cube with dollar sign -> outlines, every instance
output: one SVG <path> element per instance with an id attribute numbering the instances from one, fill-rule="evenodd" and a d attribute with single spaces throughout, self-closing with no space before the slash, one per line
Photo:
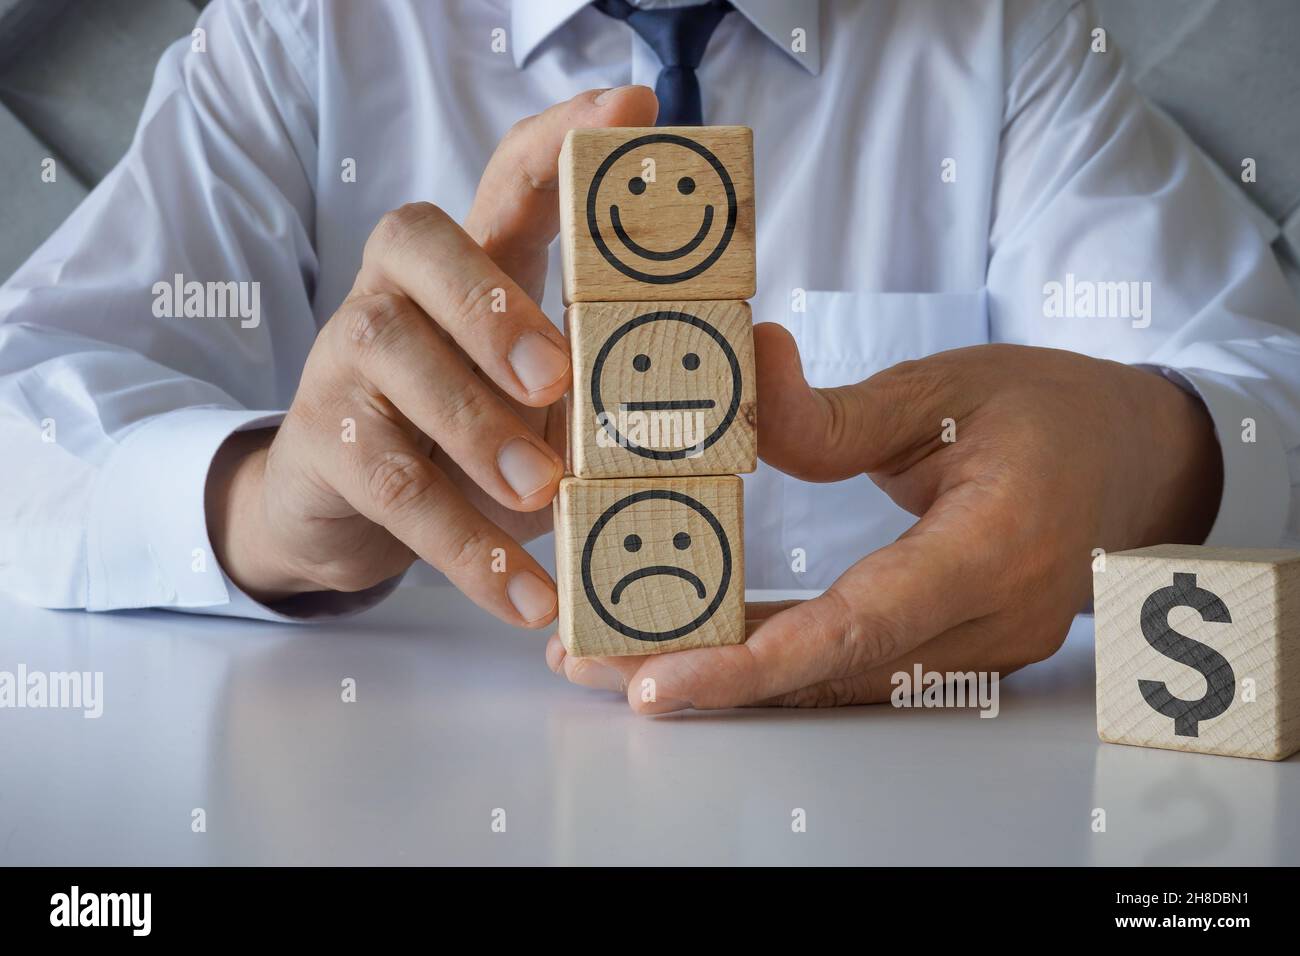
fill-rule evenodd
<path id="1" fill-rule="evenodd" d="M 1278 760 L 1300 750 L 1300 552 L 1215 548 L 1181 545 L 1163 545 L 1108 555 L 1094 567 L 1098 734 L 1104 742 Z"/>

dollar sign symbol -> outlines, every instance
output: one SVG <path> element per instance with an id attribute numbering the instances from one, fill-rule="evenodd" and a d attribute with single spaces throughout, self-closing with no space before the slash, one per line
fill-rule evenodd
<path id="1" fill-rule="evenodd" d="M 1163 681 L 1138 680 L 1139 688 L 1144 698 L 1158 713 L 1174 719 L 1174 733 L 1179 736 L 1198 737 L 1198 722 L 1217 717 L 1226 711 L 1232 702 L 1235 686 L 1235 675 L 1229 662 L 1213 648 L 1180 634 L 1168 625 L 1168 614 L 1174 607 L 1191 606 L 1206 622 L 1231 623 L 1230 613 L 1217 594 L 1197 586 L 1195 574 L 1174 572 L 1172 586 L 1159 589 L 1147 598 L 1141 610 L 1141 627 L 1145 640 L 1161 654 L 1198 670 L 1206 680 L 1208 690 L 1199 700 L 1187 701 L 1171 694 Z"/>

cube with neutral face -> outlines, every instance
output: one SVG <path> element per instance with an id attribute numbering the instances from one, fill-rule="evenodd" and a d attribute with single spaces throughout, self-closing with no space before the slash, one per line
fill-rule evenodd
<path id="1" fill-rule="evenodd" d="M 721 300 L 751 298 L 755 291 L 754 199 L 752 131 L 745 127 L 667 127 L 572 130 L 566 137 L 560 159 L 560 200 L 565 302 L 626 301 L 653 299 Z"/>
<path id="2" fill-rule="evenodd" d="M 744 640 L 743 496 L 741 479 L 732 476 L 665 479 L 562 480 L 554 506 L 559 598 L 559 634 L 568 653 L 578 657 L 652 654 L 683 649 L 739 643 Z"/>
<path id="3" fill-rule="evenodd" d="M 566 332 L 572 348 L 574 379 L 568 410 L 568 458 L 573 475 L 583 478 L 735 474 L 755 471 L 757 459 L 756 428 L 757 409 L 751 312 L 746 302 L 683 302 L 575 303 L 566 311 Z"/>
<path id="4" fill-rule="evenodd" d="M 1106 555 L 1104 569 L 1094 570 L 1098 734 L 1106 742 L 1281 761 L 1300 748 L 1300 552 L 1165 545 Z"/>

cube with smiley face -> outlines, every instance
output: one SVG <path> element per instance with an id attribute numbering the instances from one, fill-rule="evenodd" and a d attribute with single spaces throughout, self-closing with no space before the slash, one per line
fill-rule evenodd
<path id="1" fill-rule="evenodd" d="M 566 311 L 566 331 L 572 348 L 574 383 L 568 406 L 568 450 L 571 473 L 584 478 L 752 473 L 756 467 L 756 400 L 752 322 L 749 305 L 736 301 L 710 302 L 666 301 L 622 303 L 575 303 Z"/>
<path id="2" fill-rule="evenodd" d="M 732 476 L 669 479 L 562 479 L 554 507 L 560 613 L 558 631 L 569 654 L 580 657 L 651 654 L 691 648 L 741 643 L 744 639 L 744 582 L 742 528 L 743 495 L 741 478 Z"/>
<path id="3" fill-rule="evenodd" d="M 566 137 L 560 159 L 560 201 L 565 302 L 621 301 L 664 298 L 698 300 L 747 299 L 755 293 L 754 197 L 752 131 L 745 127 L 664 127 L 572 130 Z"/>

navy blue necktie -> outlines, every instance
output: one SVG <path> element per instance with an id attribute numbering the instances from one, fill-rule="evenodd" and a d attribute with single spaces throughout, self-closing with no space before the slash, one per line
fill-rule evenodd
<path id="1" fill-rule="evenodd" d="M 627 22 L 655 52 L 662 66 L 655 88 L 659 103 L 657 126 L 697 126 L 703 124 L 701 94 L 696 72 L 712 34 L 725 15 L 733 8 L 728 0 L 712 0 L 693 6 L 641 10 L 625 0 L 594 0 L 593 7 L 608 15 Z"/>

